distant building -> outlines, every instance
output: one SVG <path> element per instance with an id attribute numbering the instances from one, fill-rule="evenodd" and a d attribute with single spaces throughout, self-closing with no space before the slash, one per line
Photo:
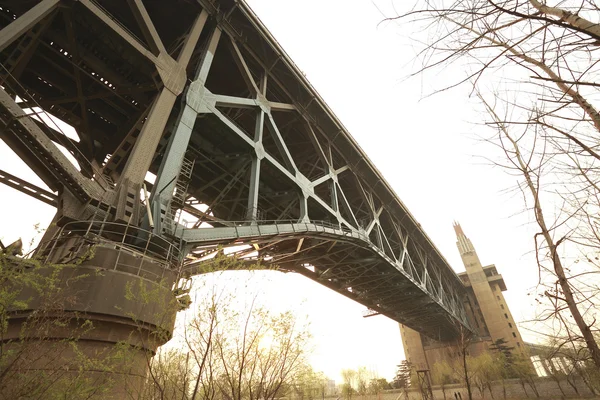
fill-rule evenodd
<path id="1" fill-rule="evenodd" d="M 325 395 L 329 395 L 332 396 L 338 393 L 337 388 L 335 382 L 335 380 L 329 379 L 327 381 L 327 385 L 325 393 Z"/>
<path id="2" fill-rule="evenodd" d="M 466 236 L 458 223 L 454 227 L 457 237 L 457 244 L 466 272 L 458 274 L 466 289 L 467 295 L 464 300 L 464 304 L 470 324 L 477 332 L 477 337 L 471 340 L 468 349 L 468 354 L 475 357 L 487 351 L 490 345 L 501 338 L 506 342 L 506 346 L 513 348 L 513 354 L 527 354 L 527 347 L 523 341 L 502 292 L 507 290 L 504 280 L 497 270 L 495 265 L 490 265 L 483 267 L 471 242 Z M 436 363 L 445 361 L 451 365 L 458 355 L 456 345 L 434 341 L 401 324 L 400 328 L 406 359 L 417 369 L 431 369 Z"/>

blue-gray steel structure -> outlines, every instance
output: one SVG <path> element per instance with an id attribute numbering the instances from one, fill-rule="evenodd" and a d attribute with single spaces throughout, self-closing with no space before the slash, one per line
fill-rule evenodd
<path id="1" fill-rule="evenodd" d="M 0 180 L 57 206 L 56 227 L 47 233 L 47 240 L 72 221 L 109 221 L 152 230 L 155 236 L 165 238 L 182 250 L 178 270 L 182 276 L 196 273 L 203 260 L 222 246 L 237 246 L 238 253 L 308 277 L 436 340 L 451 340 L 468 324 L 463 305 L 465 287 L 384 178 L 262 23 L 243 1 L 223 0 L 78 0 L 0 0 L 0 126 L 2 139 L 33 168 L 56 195 L 19 182 L 0 172 Z M 67 137 L 49 115 L 61 119 L 76 129 L 79 141 Z M 77 162 L 79 168 L 56 146 L 61 145 Z M 157 176 L 153 184 L 144 181 L 148 171 Z"/>

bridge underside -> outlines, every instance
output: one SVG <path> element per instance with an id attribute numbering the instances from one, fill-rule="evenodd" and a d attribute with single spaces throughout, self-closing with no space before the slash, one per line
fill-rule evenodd
<path id="1" fill-rule="evenodd" d="M 264 261 L 300 273 L 434 339 L 449 340 L 468 325 L 463 306 L 464 289 L 462 283 L 379 172 L 251 10 L 242 1 L 180 0 L 0 0 L 0 119 L 2 139 L 32 167 L 57 196 L 38 189 L 35 195 L 58 205 L 57 224 L 75 220 L 102 219 L 148 228 L 177 244 L 182 240 L 189 252 L 182 269 L 193 272 L 204 255 L 223 245 L 246 244 Z M 48 115 L 58 118 L 75 129 L 76 135 L 70 135 Z M 11 181 L 12 187 L 37 190 Z M 148 172 L 157 179 L 145 182 Z M 151 194 L 145 199 L 143 185 Z"/>
<path id="2" fill-rule="evenodd" d="M 191 248 L 183 272 L 192 275 L 203 272 L 203 260 L 225 247 L 233 247 L 237 256 L 251 263 L 257 261 L 265 267 L 273 266 L 280 270 L 297 272 L 369 308 L 365 316 L 381 314 L 407 325 L 418 326 L 421 332 L 440 341 L 450 340 L 455 337 L 459 328 L 427 291 L 422 290 L 414 280 L 402 273 L 401 269 L 363 235 L 320 222 L 299 223 L 279 221 L 275 224 L 236 226 L 189 230 L 183 231 L 183 237 Z"/>

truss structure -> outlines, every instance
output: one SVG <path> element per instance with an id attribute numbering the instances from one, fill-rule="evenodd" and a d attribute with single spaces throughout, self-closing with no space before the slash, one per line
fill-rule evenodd
<path id="1" fill-rule="evenodd" d="M 2 139 L 29 164 L 58 196 L 38 194 L 58 205 L 57 221 L 88 220 L 98 217 L 152 229 L 154 233 L 181 244 L 188 255 L 182 268 L 190 274 L 201 259 L 219 246 L 250 244 L 253 257 L 300 273 L 369 307 L 371 315 L 380 313 L 438 340 L 451 340 L 460 328 L 468 325 L 463 306 L 464 288 L 462 283 L 378 170 L 244 1 L 216 0 L 116 0 L 0 0 L 0 119 Z M 146 200 L 141 189 L 148 172 L 156 176 Z M 66 135 L 57 118 L 76 129 L 78 141 Z M 142 201 L 147 201 L 151 219 Z"/>

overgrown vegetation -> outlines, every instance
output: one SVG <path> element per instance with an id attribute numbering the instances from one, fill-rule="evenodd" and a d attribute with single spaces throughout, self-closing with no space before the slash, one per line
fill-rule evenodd
<path id="1" fill-rule="evenodd" d="M 108 374 L 89 375 L 86 371 L 93 370 L 110 373 L 114 362 L 127 359 L 119 347 L 109 354 L 85 354 L 78 345 L 79 339 L 94 329 L 92 323 L 82 316 L 64 311 L 75 298 L 66 295 L 63 289 L 70 284 L 68 270 L 77 267 L 77 263 L 65 265 L 42 265 L 37 260 L 18 258 L 7 252 L 0 252 L 0 398 L 9 399 L 31 398 L 50 399 L 100 399 L 113 383 Z"/>
<path id="2" fill-rule="evenodd" d="M 149 378 L 143 398 L 180 399 L 273 399 L 283 396 L 286 392 L 295 391 L 302 393 L 312 388 L 302 387 L 301 381 L 305 380 L 310 335 L 307 326 L 299 323 L 297 319 L 291 312 L 273 313 L 256 304 L 256 297 L 242 307 L 234 306 L 240 299 L 231 294 L 217 292 L 209 287 L 197 287 L 198 298 L 194 304 L 194 312 L 186 321 L 174 343 L 150 360 Z"/>
<path id="3" fill-rule="evenodd" d="M 86 275 L 67 273 L 80 266 L 78 262 L 67 265 L 43 265 L 35 259 L 20 258 L 3 252 L 0 256 L 0 398 L 87 399 L 111 397 L 114 387 L 122 386 L 121 394 L 133 399 L 273 399 L 292 393 L 301 398 L 316 398 L 317 394 L 324 395 L 326 380 L 324 376 L 313 371 L 306 360 L 310 349 L 310 336 L 307 324 L 299 321 L 293 313 L 288 311 L 274 313 L 259 305 L 259 297 L 256 293 L 249 299 L 242 293 L 220 291 L 204 279 L 228 269 L 229 262 L 235 270 L 242 267 L 239 260 L 221 255 L 204 266 L 214 271 L 196 279 L 194 290 L 196 298 L 191 309 L 183 312 L 184 322 L 177 336 L 155 356 L 149 351 L 144 352 L 148 369 L 146 384 L 142 388 L 112 379 L 113 372 L 126 370 L 140 351 L 148 347 L 144 341 L 153 339 L 142 334 L 147 328 L 131 314 L 131 320 L 140 326 L 131 333 L 139 346 L 118 342 L 111 351 L 90 352 L 88 348 L 80 346 L 80 339 L 94 337 L 94 324 L 83 315 L 67 311 L 76 300 L 77 295 L 65 289 L 76 283 L 70 279 L 84 279 Z M 170 307 L 152 307 L 154 303 L 164 301 L 163 296 L 141 281 L 126 288 L 125 298 L 149 309 L 164 313 L 164 318 L 155 314 L 154 320 L 167 322 L 172 314 Z M 163 343 L 170 333 L 160 327 L 153 334 Z"/>

